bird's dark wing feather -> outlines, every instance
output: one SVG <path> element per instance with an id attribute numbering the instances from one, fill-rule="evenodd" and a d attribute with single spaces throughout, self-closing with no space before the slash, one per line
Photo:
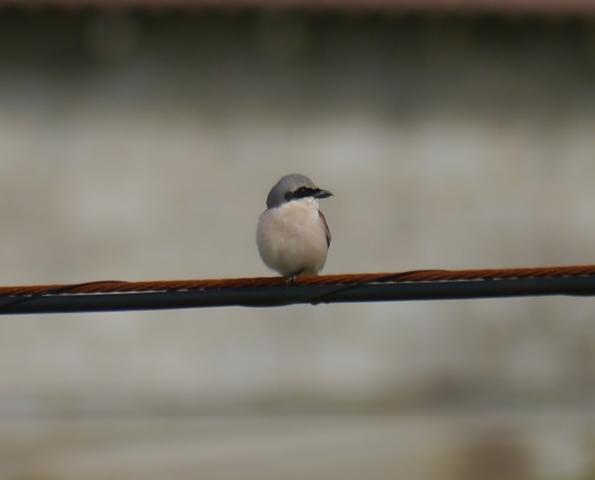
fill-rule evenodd
<path id="1" fill-rule="evenodd" d="M 319 215 L 325 229 L 326 238 L 327 242 L 327 247 L 330 247 L 332 237 L 326 220 L 325 217 L 321 211 L 319 211 Z"/>

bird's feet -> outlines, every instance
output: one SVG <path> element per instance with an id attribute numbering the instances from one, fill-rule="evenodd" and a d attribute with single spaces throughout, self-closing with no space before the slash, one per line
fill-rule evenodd
<path id="1" fill-rule="evenodd" d="M 302 271 L 298 271 L 290 274 L 286 277 L 286 283 L 289 285 L 294 285 L 297 281 L 298 275 L 299 277 L 302 273 Z"/>

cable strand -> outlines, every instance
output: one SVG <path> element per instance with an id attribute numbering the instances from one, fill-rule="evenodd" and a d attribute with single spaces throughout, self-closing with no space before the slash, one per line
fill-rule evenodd
<path id="1" fill-rule="evenodd" d="M 108 280 L 69 284 L 10 286 L 0 287 L 0 297 L 22 297 L 60 295 L 153 292 L 168 292 L 252 287 L 280 287 L 289 288 L 293 286 L 336 285 L 342 290 L 354 285 L 381 283 L 425 282 L 510 279 L 595 276 L 595 265 L 577 265 L 572 266 L 537 267 L 527 268 L 506 268 L 451 270 L 428 269 L 397 272 L 346 274 L 298 277 L 291 285 L 283 277 L 263 277 L 216 279 L 188 280 L 126 281 Z"/>

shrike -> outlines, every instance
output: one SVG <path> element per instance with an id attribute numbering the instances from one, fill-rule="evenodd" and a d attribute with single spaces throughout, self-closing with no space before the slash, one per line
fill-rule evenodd
<path id="1" fill-rule="evenodd" d="M 316 275 L 324 266 L 331 241 L 331 236 L 325 217 L 319 210 L 319 200 L 332 196 L 331 192 L 318 188 L 308 177 L 298 174 L 292 174 L 283 177 L 274 185 L 267 197 L 266 204 L 267 208 L 260 216 L 257 228 L 256 239 L 259 252 L 263 261 L 268 267 L 286 277 L 293 278 L 299 275 Z"/>

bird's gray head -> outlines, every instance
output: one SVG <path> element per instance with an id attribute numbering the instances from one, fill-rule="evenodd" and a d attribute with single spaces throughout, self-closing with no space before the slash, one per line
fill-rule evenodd
<path id="1" fill-rule="evenodd" d="M 266 204 L 268 208 L 274 208 L 292 200 L 311 197 L 316 199 L 327 198 L 333 194 L 329 191 L 318 188 L 309 177 L 299 174 L 291 174 L 283 177 L 278 181 L 268 194 Z"/>

